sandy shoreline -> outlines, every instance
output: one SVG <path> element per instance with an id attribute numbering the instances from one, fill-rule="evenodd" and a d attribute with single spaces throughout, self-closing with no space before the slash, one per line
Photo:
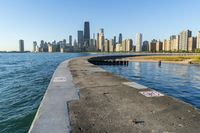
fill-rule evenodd
<path id="1" fill-rule="evenodd" d="M 155 60 L 151 59 L 147 59 L 143 57 L 145 56 L 141 56 L 139 57 L 131 57 L 125 58 L 130 62 L 159 62 L 159 60 L 157 59 L 153 59 Z M 161 60 L 162 63 L 166 63 L 177 64 L 181 64 L 190 65 L 190 61 L 191 61 L 189 58 L 188 60 L 180 61 L 165 61 Z"/>

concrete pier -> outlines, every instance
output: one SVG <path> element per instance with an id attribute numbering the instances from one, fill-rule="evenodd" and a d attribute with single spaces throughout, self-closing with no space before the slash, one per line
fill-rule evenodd
<path id="1" fill-rule="evenodd" d="M 129 83 L 130 81 L 121 77 L 112 74 L 108 72 L 102 71 L 99 67 L 89 63 L 86 58 L 79 58 L 69 62 L 69 68 L 72 73 L 74 82 L 80 89 L 80 100 L 70 102 L 69 106 L 70 116 L 71 120 L 72 132 L 77 133 L 137 133 L 200 133 L 200 112 L 190 105 L 159 93 L 152 90 L 147 87 L 142 86 L 135 83 Z"/>
<path id="2" fill-rule="evenodd" d="M 124 78 L 112 74 L 87 61 L 92 57 L 82 57 L 64 62 L 59 65 L 54 74 L 36 115 L 31 127 L 28 133 L 67 133 L 71 132 L 76 133 L 200 133 L 200 112 L 190 105 L 170 97 L 166 96 L 147 87 L 130 81 Z M 116 59 L 121 57 L 116 57 L 108 56 L 105 60 Z M 104 57 L 100 57 L 97 59 L 105 59 Z"/>

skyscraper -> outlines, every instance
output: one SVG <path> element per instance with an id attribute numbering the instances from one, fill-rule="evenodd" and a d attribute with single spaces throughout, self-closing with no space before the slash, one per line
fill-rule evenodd
<path id="1" fill-rule="evenodd" d="M 118 43 L 121 44 L 122 44 L 122 39 L 123 41 L 122 34 L 121 32 L 119 35 L 119 38 Z"/>
<path id="2" fill-rule="evenodd" d="M 72 46 L 72 35 L 69 35 L 69 46 Z"/>
<path id="3" fill-rule="evenodd" d="M 116 43 L 116 36 L 114 36 L 113 42 L 114 40 L 113 45 L 116 45 L 117 41 Z"/>
<path id="4" fill-rule="evenodd" d="M 66 39 L 63 39 L 62 44 L 64 47 L 68 44 L 67 43 Z"/>
<path id="5" fill-rule="evenodd" d="M 122 51 L 125 52 L 126 50 L 126 40 L 123 40 L 122 43 L 121 47 L 122 45 Z"/>
<path id="6" fill-rule="evenodd" d="M 126 52 L 130 52 L 132 49 L 133 42 L 132 39 L 127 39 L 126 42 Z"/>
<path id="7" fill-rule="evenodd" d="M 83 35 L 83 31 L 78 30 L 80 31 L 77 32 L 78 38 L 77 36 L 78 40 L 78 47 L 82 49 L 83 47 L 83 42 L 84 40 Z"/>
<path id="8" fill-rule="evenodd" d="M 192 32 L 189 30 L 185 30 L 187 31 L 182 31 L 180 34 L 180 39 L 179 46 L 179 50 L 186 51 L 188 51 L 188 41 L 189 37 L 193 36 L 192 35 Z"/>
<path id="9" fill-rule="evenodd" d="M 19 40 L 19 52 L 24 52 L 24 40 Z"/>
<path id="10" fill-rule="evenodd" d="M 94 46 L 94 50 L 96 50 L 96 44 L 95 33 L 93 33 L 93 40 L 92 38 L 93 42 L 92 42 Z"/>
<path id="11" fill-rule="evenodd" d="M 109 44 L 109 52 L 114 52 L 114 39 L 110 39 Z"/>
<path id="12" fill-rule="evenodd" d="M 73 43 L 74 47 L 76 47 L 78 46 L 77 43 L 76 39 L 75 38 Z"/>
<path id="13" fill-rule="evenodd" d="M 96 44 L 96 48 L 99 52 L 100 48 L 100 47 L 99 44 L 100 46 L 99 39 L 100 35 L 101 34 L 97 33 Z"/>
<path id="14" fill-rule="evenodd" d="M 197 44 L 196 48 L 200 48 L 200 31 L 198 31 L 197 36 Z"/>
<path id="15" fill-rule="evenodd" d="M 190 51 L 190 52 L 195 50 L 196 46 L 197 38 L 195 37 L 189 37 L 188 40 L 188 51 Z"/>
<path id="16" fill-rule="evenodd" d="M 156 52 L 161 52 L 163 48 L 162 49 L 163 44 L 159 39 L 156 43 Z"/>
<path id="17" fill-rule="evenodd" d="M 141 52 L 142 42 L 142 34 L 141 33 L 137 33 L 136 36 L 136 52 Z"/>
<path id="18" fill-rule="evenodd" d="M 37 42 L 35 40 L 33 43 L 33 52 L 36 52 L 37 50 Z"/>
<path id="19" fill-rule="evenodd" d="M 87 21 L 85 22 L 84 23 L 84 43 L 85 47 L 88 47 L 89 46 L 90 36 L 90 29 L 89 22 Z"/>
<path id="20" fill-rule="evenodd" d="M 149 51 L 152 52 L 156 52 L 156 46 L 157 40 L 153 39 L 149 44 Z"/>
<path id="21" fill-rule="evenodd" d="M 102 29 L 104 28 L 100 29 L 99 40 L 99 49 L 102 51 L 104 51 L 104 29 Z"/>
<path id="22" fill-rule="evenodd" d="M 106 39 L 104 41 L 104 50 L 105 52 L 109 52 L 109 41 L 110 40 Z"/>
<path id="23" fill-rule="evenodd" d="M 170 48 L 171 46 L 170 50 L 173 51 L 178 51 L 179 39 L 179 35 L 174 35 L 170 37 Z"/>
<path id="24" fill-rule="evenodd" d="M 147 41 L 145 41 L 143 42 L 142 51 L 148 52 L 149 50 L 149 42 Z"/>

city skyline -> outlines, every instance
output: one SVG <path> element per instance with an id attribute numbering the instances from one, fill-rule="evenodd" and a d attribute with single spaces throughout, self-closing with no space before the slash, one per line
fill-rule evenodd
<path id="1" fill-rule="evenodd" d="M 73 1 L 68 1 L 60 0 L 59 2 L 51 0 L 49 1 L 46 0 L 42 1 L 36 0 L 28 2 L 24 0 L 18 0 L 14 1 L 0 1 L 0 17 L 2 21 L 0 23 L 0 51 L 9 50 L 7 51 L 18 50 L 18 40 L 23 39 L 25 44 L 25 50 L 29 50 L 32 51 L 33 41 L 41 42 L 39 40 L 44 40 L 51 42 L 54 40 L 59 40 L 68 39 L 69 35 L 73 35 L 73 42 L 75 37 L 76 39 L 77 30 L 83 29 L 82 23 L 86 21 L 90 21 L 90 38 L 92 34 L 98 32 L 100 28 L 104 28 L 106 37 L 108 38 L 118 37 L 119 33 L 122 33 L 123 38 L 131 38 L 135 43 L 135 34 L 139 32 L 143 34 L 143 40 L 147 40 L 158 39 L 162 40 L 167 38 L 171 35 L 178 34 L 184 30 L 190 29 L 195 37 L 200 28 L 200 20 L 198 16 L 198 6 L 200 1 L 196 0 L 192 0 L 189 2 L 185 0 L 171 0 L 165 1 L 153 0 L 149 1 L 143 0 L 139 1 L 135 0 L 134 1 L 130 0 L 123 1 L 123 4 L 120 0 L 112 1 L 85 1 L 81 0 Z"/>
<path id="2" fill-rule="evenodd" d="M 117 37 L 115 36 L 112 38 L 107 38 L 104 34 L 104 30 L 102 27 L 99 32 L 100 33 L 96 33 L 96 37 L 95 39 L 95 34 L 94 32 L 93 37 L 91 40 L 90 29 L 90 22 L 85 20 L 84 25 L 84 30 L 80 30 L 80 28 L 77 32 L 77 36 L 78 42 L 75 38 L 73 45 L 72 44 L 72 35 L 69 35 L 69 40 L 64 39 L 59 41 L 54 40 L 53 42 L 48 42 L 44 40 L 42 40 L 38 44 L 37 41 L 33 41 L 33 52 L 50 52 L 48 53 L 57 52 L 62 52 L 60 53 L 69 52 L 199 52 L 200 48 L 198 44 L 200 40 L 199 36 L 200 32 L 199 31 L 197 35 L 192 35 L 192 31 L 188 30 L 181 31 L 180 33 L 175 35 L 171 35 L 167 38 L 162 41 L 159 39 L 153 39 L 149 41 L 147 40 L 143 41 L 142 37 L 142 33 L 136 33 L 135 45 L 133 42 L 133 39 L 129 38 L 124 38 L 123 40 L 123 36 L 120 32 L 118 38 L 118 43 L 116 40 Z M 21 41 L 20 39 L 19 48 L 19 52 L 23 52 L 23 50 L 21 50 L 22 44 L 21 46 Z M 24 40 L 23 42 L 23 48 L 24 46 Z"/>

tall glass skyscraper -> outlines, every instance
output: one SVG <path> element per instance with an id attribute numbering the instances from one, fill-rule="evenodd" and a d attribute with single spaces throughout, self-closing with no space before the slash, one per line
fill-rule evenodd
<path id="1" fill-rule="evenodd" d="M 87 21 L 85 22 L 84 23 L 84 43 L 87 48 L 89 46 L 90 34 L 90 26 L 88 21 Z"/>
<path id="2" fill-rule="evenodd" d="M 83 36 L 83 31 L 81 30 L 79 30 L 77 34 L 78 35 L 77 39 L 78 37 L 78 46 L 79 48 L 83 48 L 84 39 Z"/>
<path id="3" fill-rule="evenodd" d="M 121 44 L 122 44 L 122 39 L 123 41 L 122 36 L 122 32 L 121 34 L 120 32 L 119 37 L 118 43 Z"/>
<path id="4" fill-rule="evenodd" d="M 72 46 L 72 35 L 69 35 L 69 46 Z"/>

